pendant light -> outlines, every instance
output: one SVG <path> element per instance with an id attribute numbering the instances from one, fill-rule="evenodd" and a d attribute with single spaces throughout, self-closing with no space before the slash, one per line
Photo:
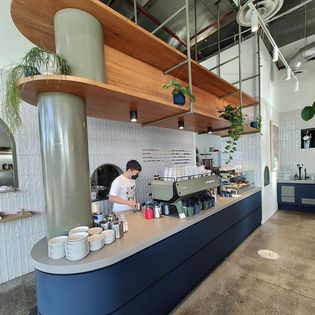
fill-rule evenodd
<path id="1" fill-rule="evenodd" d="M 130 111 L 130 121 L 133 122 L 137 122 L 137 111 Z"/>
<path id="2" fill-rule="evenodd" d="M 184 128 L 184 121 L 180 120 L 179 122 L 178 120 L 178 129 L 183 130 Z"/>
<path id="3" fill-rule="evenodd" d="M 277 47 L 274 47 L 273 50 L 273 62 L 277 62 L 279 58 L 279 51 Z"/>
<path id="4" fill-rule="evenodd" d="M 212 127 L 208 127 L 207 132 L 208 134 L 212 134 L 213 132 L 213 128 Z"/>
<path id="5" fill-rule="evenodd" d="M 253 33 L 257 31 L 258 29 L 258 21 L 257 12 L 255 11 L 253 11 L 251 17 L 251 30 Z"/>

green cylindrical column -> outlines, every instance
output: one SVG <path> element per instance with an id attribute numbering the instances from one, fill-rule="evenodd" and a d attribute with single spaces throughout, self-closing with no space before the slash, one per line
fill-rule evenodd
<path id="1" fill-rule="evenodd" d="M 89 168 L 87 136 L 86 108 L 83 99 L 74 95 L 62 93 L 43 93 L 38 95 L 38 104 L 40 131 L 40 136 L 46 207 L 47 225 L 47 233 L 48 239 L 58 235 L 67 234 L 70 229 L 76 226 L 83 225 L 91 225 L 91 208 L 89 178 Z"/>
<path id="2" fill-rule="evenodd" d="M 57 12 L 54 18 L 56 52 L 65 56 L 71 65 L 71 74 L 74 75 L 92 79 L 97 81 L 104 82 L 105 73 L 104 72 L 104 49 L 103 30 L 101 25 L 96 18 L 85 12 L 77 9 L 67 8 Z"/>

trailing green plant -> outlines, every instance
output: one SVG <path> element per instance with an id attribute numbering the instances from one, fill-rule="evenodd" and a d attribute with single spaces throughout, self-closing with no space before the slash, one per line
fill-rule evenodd
<path id="1" fill-rule="evenodd" d="M 262 127 L 262 116 L 260 115 L 259 114 L 256 118 L 257 128 L 260 134 L 262 135 L 262 131 L 261 133 Z"/>
<path id="2" fill-rule="evenodd" d="M 52 66 L 54 73 L 59 74 L 64 74 L 66 75 L 70 73 L 70 67 L 68 62 L 63 55 L 53 53 L 43 48 L 37 47 L 32 47 L 26 54 L 22 59 L 21 63 L 33 69 L 37 69 L 38 71 L 44 73 L 51 72 Z"/>
<path id="3" fill-rule="evenodd" d="M 237 149 L 237 142 L 244 131 L 244 124 L 246 115 L 242 113 L 242 111 L 241 107 L 237 108 L 229 104 L 229 105 L 225 106 L 223 111 L 218 111 L 222 114 L 219 116 L 222 117 L 231 121 L 231 126 L 228 133 L 229 137 L 224 149 L 225 149 L 225 153 L 229 154 L 228 160 L 224 163 L 229 164 L 233 159 L 233 155 Z"/>
<path id="4" fill-rule="evenodd" d="M 33 47 L 28 51 L 19 64 L 13 65 L 10 69 L 5 72 L 5 91 L 2 98 L 2 106 L 4 114 L 4 117 L 12 133 L 13 133 L 18 129 L 21 124 L 20 110 L 21 100 L 21 89 L 18 85 L 18 81 L 23 77 L 32 76 L 40 74 L 40 70 L 47 71 L 53 66 L 55 72 L 61 74 L 69 74 L 70 70 L 69 63 L 62 55 L 51 53 L 48 51 L 39 47 Z"/>
<path id="5" fill-rule="evenodd" d="M 192 94 L 190 90 L 189 86 L 186 87 L 182 85 L 177 81 L 174 79 L 171 80 L 171 81 L 163 86 L 163 89 L 167 89 L 171 87 L 173 87 L 172 95 L 177 95 L 175 94 L 181 93 L 185 96 L 189 97 L 189 98 L 191 102 L 195 102 L 195 95 Z"/>
<path id="6" fill-rule="evenodd" d="M 315 116 L 315 101 L 312 106 L 308 106 L 304 107 L 301 113 L 301 116 L 303 120 L 307 121 L 311 119 Z"/>

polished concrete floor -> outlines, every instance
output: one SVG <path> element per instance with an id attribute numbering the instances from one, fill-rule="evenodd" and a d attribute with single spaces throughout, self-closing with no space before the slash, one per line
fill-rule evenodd
<path id="1" fill-rule="evenodd" d="M 248 238 L 193 291 L 172 313 L 173 315 L 218 314 L 223 315 L 242 314 L 255 315 L 259 314 L 300 315 L 315 315 L 315 215 L 292 212 L 278 211 L 268 222 L 259 228 Z M 0 285 L 0 315 L 13 315 L 36 314 L 34 308 L 36 302 L 35 299 L 34 274 L 32 273 Z M 272 250 L 281 256 L 278 260 L 270 260 L 260 257 L 256 252 L 261 249 Z"/>
<path id="2" fill-rule="evenodd" d="M 249 237 L 221 264 L 173 311 L 172 315 L 205 314 L 230 314 L 248 314 L 311 315 L 315 315 L 315 214 L 306 214 L 295 212 L 278 211 L 275 215 Z M 280 255 L 279 260 L 270 260 L 260 257 L 256 252 L 261 249 L 268 249 Z"/>
<path id="3" fill-rule="evenodd" d="M 2 284 L 0 284 L 0 315 L 31 315 L 36 314 L 35 308 L 36 304 L 35 293 L 35 288 L 34 273 L 28 274 Z"/>

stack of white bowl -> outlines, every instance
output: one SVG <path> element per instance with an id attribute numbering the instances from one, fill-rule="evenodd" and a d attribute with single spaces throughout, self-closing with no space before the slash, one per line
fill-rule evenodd
<path id="1" fill-rule="evenodd" d="M 72 229 L 69 231 L 69 235 L 71 235 L 75 233 L 88 232 L 89 228 L 88 226 L 80 226 L 76 227 Z"/>
<path id="2" fill-rule="evenodd" d="M 100 233 L 104 230 L 103 229 L 102 227 L 92 227 L 94 228 L 90 228 L 88 231 L 89 236 L 90 235 L 93 235 L 102 234 Z"/>
<path id="3" fill-rule="evenodd" d="M 65 243 L 66 259 L 74 261 L 82 259 L 88 255 L 89 251 L 88 237 L 88 233 L 86 232 L 81 232 L 77 233 L 74 233 L 68 236 Z"/>
<path id="4" fill-rule="evenodd" d="M 67 238 L 67 236 L 60 236 L 53 238 L 48 241 L 48 257 L 52 259 L 59 259 L 65 256 L 65 242 Z"/>
<path id="5" fill-rule="evenodd" d="M 101 233 L 101 234 L 104 238 L 104 244 L 110 244 L 115 241 L 115 231 L 110 229 L 108 230 L 106 230 Z"/>
<path id="6" fill-rule="evenodd" d="M 89 250 L 92 251 L 96 251 L 100 249 L 104 246 L 104 237 L 100 234 L 95 234 L 88 237 L 89 245 Z"/>

